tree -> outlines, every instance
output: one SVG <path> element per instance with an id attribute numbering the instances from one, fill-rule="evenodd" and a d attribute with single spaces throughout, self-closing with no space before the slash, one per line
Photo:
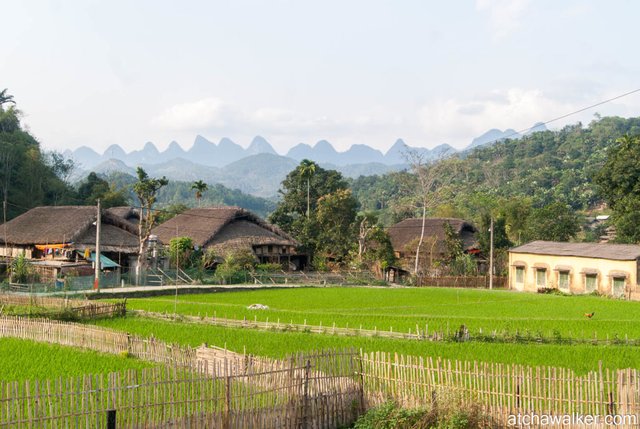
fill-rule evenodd
<path id="1" fill-rule="evenodd" d="M 320 198 L 326 195 L 333 194 L 340 190 L 348 189 L 347 183 L 341 174 L 334 170 L 326 170 L 316 165 L 314 173 L 311 177 L 305 171 L 306 165 L 302 163 L 290 172 L 282 182 L 280 190 L 281 199 L 276 208 L 269 217 L 270 222 L 277 225 L 300 241 L 305 249 L 312 256 L 322 246 L 321 237 L 316 211 Z M 310 186 L 304 186 L 308 180 Z"/>
<path id="2" fill-rule="evenodd" d="M 445 170 L 445 162 L 441 160 L 433 162 L 427 165 L 423 154 L 414 150 L 407 150 L 406 157 L 411 169 L 417 179 L 417 184 L 412 193 L 414 207 L 420 209 L 421 213 L 421 233 L 416 247 L 415 254 L 414 275 L 418 275 L 420 253 L 424 238 L 427 213 L 428 209 L 434 207 L 438 200 L 439 192 L 442 188 L 447 176 L 443 174 Z"/>
<path id="3" fill-rule="evenodd" d="M 443 226 L 445 235 L 445 243 L 446 253 L 444 262 L 450 274 L 455 275 L 473 275 L 477 273 L 477 265 L 475 260 L 469 254 L 465 253 L 463 242 L 457 233 L 449 223 L 445 222 Z"/>
<path id="4" fill-rule="evenodd" d="M 7 89 L 3 89 L 5 90 L 0 91 L 0 132 L 11 132 L 16 131 L 20 129 L 19 116 L 20 118 L 20 111 L 15 108 L 15 102 L 12 95 L 7 94 Z M 4 108 L 4 105 L 9 103 L 14 104 L 7 109 Z"/>
<path id="5" fill-rule="evenodd" d="M 176 203 L 165 207 L 157 213 L 156 221 L 159 225 L 178 215 L 179 214 L 189 210 L 189 207 L 184 204 L 180 203 Z"/>
<path id="6" fill-rule="evenodd" d="M 95 172 L 91 172 L 83 182 L 79 185 L 77 193 L 79 199 L 82 204 L 91 205 L 96 205 L 98 199 L 100 199 L 102 208 L 106 208 L 124 206 L 129 204 L 128 198 L 124 189 L 116 189 L 115 186 L 111 185 L 105 180 L 99 177 Z"/>
<path id="7" fill-rule="evenodd" d="M 626 198 L 619 199 L 611 219 L 615 227 L 615 242 L 619 243 L 634 244 L 640 243 L 640 199 L 631 195 Z"/>
<path id="8" fill-rule="evenodd" d="M 362 263 L 364 256 L 368 249 L 369 241 L 375 230 L 378 225 L 378 218 L 375 212 L 364 212 L 366 213 L 359 214 L 356 219 L 356 223 L 358 226 L 358 235 L 357 239 L 358 243 L 358 262 Z"/>
<path id="9" fill-rule="evenodd" d="M 479 225 L 479 231 L 477 235 L 479 245 L 481 253 L 489 259 L 491 248 L 491 220 L 493 216 L 493 273 L 505 273 L 508 268 L 508 249 L 513 245 L 507 233 L 507 218 L 501 211 L 498 215 L 488 212 L 483 212 Z"/>
<path id="10" fill-rule="evenodd" d="M 568 241 L 576 236 L 580 228 L 577 216 L 569 206 L 561 202 L 557 202 L 540 208 L 534 209 L 529 217 L 527 221 L 524 237 L 526 241 L 538 240 L 555 241 Z"/>
<path id="11" fill-rule="evenodd" d="M 595 177 L 600 193 L 607 201 L 611 208 L 616 209 L 620 201 L 625 199 L 629 196 L 640 197 L 640 136 L 632 137 L 627 135 L 617 140 L 616 144 L 608 152 L 606 162 L 598 172 Z"/>
<path id="12" fill-rule="evenodd" d="M 355 221 L 357 210 L 357 201 L 352 195 L 350 189 L 340 189 L 333 193 L 319 197 L 317 207 L 318 241 L 317 250 L 321 252 L 324 257 L 332 260 L 338 263 L 344 263 L 354 243 L 356 235 Z"/>
<path id="13" fill-rule="evenodd" d="M 635 243 L 640 242 L 640 227 L 638 211 L 640 207 L 640 136 L 632 137 L 627 135 L 617 140 L 616 144 L 610 148 L 607 154 L 607 159 L 603 166 L 597 173 L 595 177 L 599 192 L 607 202 L 613 211 L 612 219 L 616 228 L 616 241 L 627 243 Z"/>
<path id="14" fill-rule="evenodd" d="M 198 203 L 199 208 L 200 207 L 202 195 L 208 189 L 208 185 L 203 181 L 201 180 L 197 180 L 199 181 L 196 181 L 192 184 L 191 189 L 196 191 L 195 193 L 195 197 Z"/>
<path id="15" fill-rule="evenodd" d="M 493 247 L 496 252 L 507 249 L 513 245 L 509 238 L 506 231 L 506 219 L 504 215 L 494 216 L 493 229 Z M 477 236 L 481 252 L 485 255 L 489 255 L 491 243 L 490 242 L 490 231 L 492 214 L 486 212 L 482 214 L 479 230 Z"/>
<path id="16" fill-rule="evenodd" d="M 310 215 L 310 179 L 315 173 L 317 165 L 314 162 L 307 159 L 302 159 L 300 166 L 300 173 L 302 178 L 306 179 L 307 189 L 307 206 L 306 215 L 308 219 Z"/>
<path id="17" fill-rule="evenodd" d="M 6 92 L 9 90 L 5 88 L 4 90 L 0 91 L 0 107 L 7 103 L 13 103 L 15 106 L 15 102 L 13 99 L 13 95 L 10 95 Z"/>
<path id="18" fill-rule="evenodd" d="M 170 240 L 169 247 L 170 262 L 174 267 L 185 268 L 190 268 L 193 264 L 195 258 L 197 258 L 197 251 L 194 255 L 194 249 L 193 240 L 189 237 L 175 237 Z"/>
<path id="19" fill-rule="evenodd" d="M 151 230 L 154 226 L 157 213 L 153 209 L 159 190 L 168 184 L 168 180 L 164 176 L 160 179 L 154 178 L 150 178 L 143 168 L 137 167 L 137 182 L 133 184 L 133 190 L 138 199 L 140 204 L 141 216 L 138 226 L 139 230 L 139 252 L 137 264 L 138 270 L 142 269 L 146 264 L 146 251 L 147 243 Z"/>
<path id="20" fill-rule="evenodd" d="M 16 107 L 12 96 L 8 95 L 6 90 L 1 90 L 0 95 L 0 184 L 3 202 L 3 222 L 35 206 L 70 203 L 75 199 L 74 191 L 65 181 L 61 169 L 69 165 L 64 161 L 59 164 L 53 159 L 42 152 L 38 141 L 28 132 L 22 129 L 20 122 L 20 112 Z"/>

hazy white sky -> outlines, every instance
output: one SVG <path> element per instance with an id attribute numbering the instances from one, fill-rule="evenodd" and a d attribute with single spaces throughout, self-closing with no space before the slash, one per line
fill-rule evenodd
<path id="1" fill-rule="evenodd" d="M 640 87 L 640 57 L 636 54 L 640 35 L 640 1 L 547 0 L 405 1 L 354 0 L 110 1 L 66 0 L 52 1 L 2 0 L 2 54 L 0 60 L 0 89 L 8 88 L 25 114 L 24 121 L 45 147 L 60 150 L 86 145 L 100 152 L 115 142 L 127 150 L 140 149 L 147 140 L 163 149 L 174 139 L 188 149 L 198 133 L 215 142 L 226 136 L 246 147 L 257 133 L 267 138 L 281 154 L 296 143 L 328 139 L 341 151 L 356 143 L 366 143 L 385 152 L 399 136 L 412 146 L 432 147 L 445 142 L 459 148 L 490 128 L 522 128 Z M 596 111 L 603 115 L 640 116 L 640 93 L 555 124 L 590 120 Z"/>

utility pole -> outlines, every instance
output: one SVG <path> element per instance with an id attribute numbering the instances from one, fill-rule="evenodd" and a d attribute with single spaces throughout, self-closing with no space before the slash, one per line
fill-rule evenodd
<path id="1" fill-rule="evenodd" d="M 176 267 L 175 286 L 174 309 L 174 318 L 176 317 L 177 311 L 178 290 L 179 270 L 179 261 L 180 243 L 178 239 L 178 219 L 174 219 L 176 220 L 176 237 L 175 241 L 176 245 Z"/>
<path id="2" fill-rule="evenodd" d="M 100 243 L 101 221 L 101 207 L 100 198 L 97 201 L 97 209 L 96 232 L 95 254 L 94 261 L 95 272 L 94 285 L 94 290 L 99 293 L 100 289 L 99 285 L 100 279 Z"/>
<path id="3" fill-rule="evenodd" d="M 8 250 L 7 235 L 7 203 L 6 194 L 5 192 L 5 197 L 3 201 L 3 218 L 4 240 L 4 255 L 7 266 L 7 271 L 9 267 L 10 258 Z"/>
<path id="4" fill-rule="evenodd" d="M 489 273 L 489 289 L 491 290 L 493 287 L 493 268 L 494 238 L 494 222 L 493 217 L 491 217 L 490 224 L 490 250 Z"/>

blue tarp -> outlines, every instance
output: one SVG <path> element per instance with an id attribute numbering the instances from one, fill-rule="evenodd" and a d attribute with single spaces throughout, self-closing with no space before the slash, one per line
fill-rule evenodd
<path id="1" fill-rule="evenodd" d="M 121 266 L 115 262 L 104 255 L 100 253 L 100 264 L 101 268 L 117 268 Z M 95 252 L 91 252 L 91 256 L 87 259 L 92 262 L 95 260 Z"/>

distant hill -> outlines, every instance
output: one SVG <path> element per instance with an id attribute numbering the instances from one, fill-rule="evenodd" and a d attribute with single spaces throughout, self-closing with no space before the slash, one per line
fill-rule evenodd
<path id="1" fill-rule="evenodd" d="M 408 151 L 414 151 L 421 155 L 425 161 L 437 160 L 458 152 L 445 143 L 431 149 L 409 146 L 400 138 L 385 154 L 365 144 L 354 144 L 347 151 L 338 152 L 328 140 L 321 140 L 312 146 L 303 142 L 291 148 L 285 156 L 278 155 L 271 144 L 263 136 L 256 136 L 246 149 L 225 137 L 216 144 L 198 134 L 191 147 L 186 150 L 174 141 L 162 152 L 151 142 L 146 142 L 142 149 L 127 153 L 118 144 L 110 145 L 102 155 L 85 146 L 72 151 L 66 151 L 65 155 L 78 163 L 79 167 L 74 177 L 80 178 L 92 171 L 105 174 L 116 171 L 134 175 L 136 166 L 143 166 L 151 176 L 165 176 L 171 180 L 184 181 L 203 180 L 208 183 L 218 183 L 256 196 L 269 197 L 276 195 L 281 181 L 302 159 L 310 159 L 322 165 L 339 170 L 347 177 L 378 175 L 406 168 Z M 501 141 L 507 136 L 522 137 L 510 129 L 503 131 L 493 129 L 474 139 L 464 152 Z M 532 131 L 545 130 L 544 125 L 538 124 Z"/>
<path id="2" fill-rule="evenodd" d="M 513 129 L 507 129 L 503 131 L 496 129 L 491 129 L 480 136 L 473 139 L 470 145 L 465 150 L 469 150 L 492 143 L 498 142 L 508 138 L 516 139 L 522 136 Z"/>
<path id="3" fill-rule="evenodd" d="M 129 166 L 161 164 L 180 158 L 200 165 L 212 167 L 223 167 L 249 156 L 264 154 L 280 156 L 263 136 L 256 136 L 246 149 L 226 137 L 221 139 L 217 144 L 197 134 L 190 149 L 185 149 L 178 143 L 174 141 L 163 151 L 159 151 L 153 142 L 146 142 L 142 149 L 127 153 L 117 144 L 110 145 L 101 155 L 85 145 L 73 151 L 67 150 L 64 155 L 75 160 L 83 170 L 89 170 L 105 161 L 113 159 L 121 161 Z M 338 152 L 328 140 L 321 140 L 313 145 L 301 143 L 291 148 L 285 156 L 296 161 L 307 159 L 317 162 L 341 166 L 373 163 L 390 166 L 407 163 L 405 155 L 408 149 L 423 154 L 425 160 L 437 159 L 446 154 L 456 153 L 455 149 L 445 143 L 431 149 L 422 147 L 410 147 L 402 139 L 398 139 L 388 151 L 384 153 L 365 144 L 354 144 L 347 151 Z M 467 150 L 499 141 L 507 137 L 520 138 L 521 136 L 511 129 L 504 130 L 493 129 L 472 140 Z M 543 124 L 536 124 L 528 133 L 547 130 Z"/>
<path id="4" fill-rule="evenodd" d="M 297 162 L 289 158 L 277 155 L 263 153 L 261 154 L 249 156 L 228 165 L 222 169 L 223 178 L 219 182 L 231 187 L 239 189 L 244 192 L 253 195 L 265 197 L 272 197 L 276 196 L 281 183 L 288 173 L 297 166 Z"/>
<path id="5" fill-rule="evenodd" d="M 267 217 L 275 208 L 276 204 L 274 200 L 267 199 L 245 194 L 236 189 L 232 189 L 221 184 L 211 184 L 206 191 L 202 194 L 202 198 L 199 204 L 204 207 L 208 206 L 217 205 L 239 206 L 255 213 L 262 217 Z M 176 205 L 183 204 L 189 207 L 196 207 L 198 203 L 196 202 L 195 193 L 191 188 L 192 181 L 180 181 L 172 180 L 167 186 L 162 188 L 159 193 L 156 207 L 161 209 Z M 135 177 L 127 173 L 113 172 L 108 174 L 100 174 L 100 176 L 119 188 L 125 188 L 129 190 L 129 195 L 131 200 L 135 205 L 135 198 L 131 190 L 132 184 L 136 182 Z"/>

